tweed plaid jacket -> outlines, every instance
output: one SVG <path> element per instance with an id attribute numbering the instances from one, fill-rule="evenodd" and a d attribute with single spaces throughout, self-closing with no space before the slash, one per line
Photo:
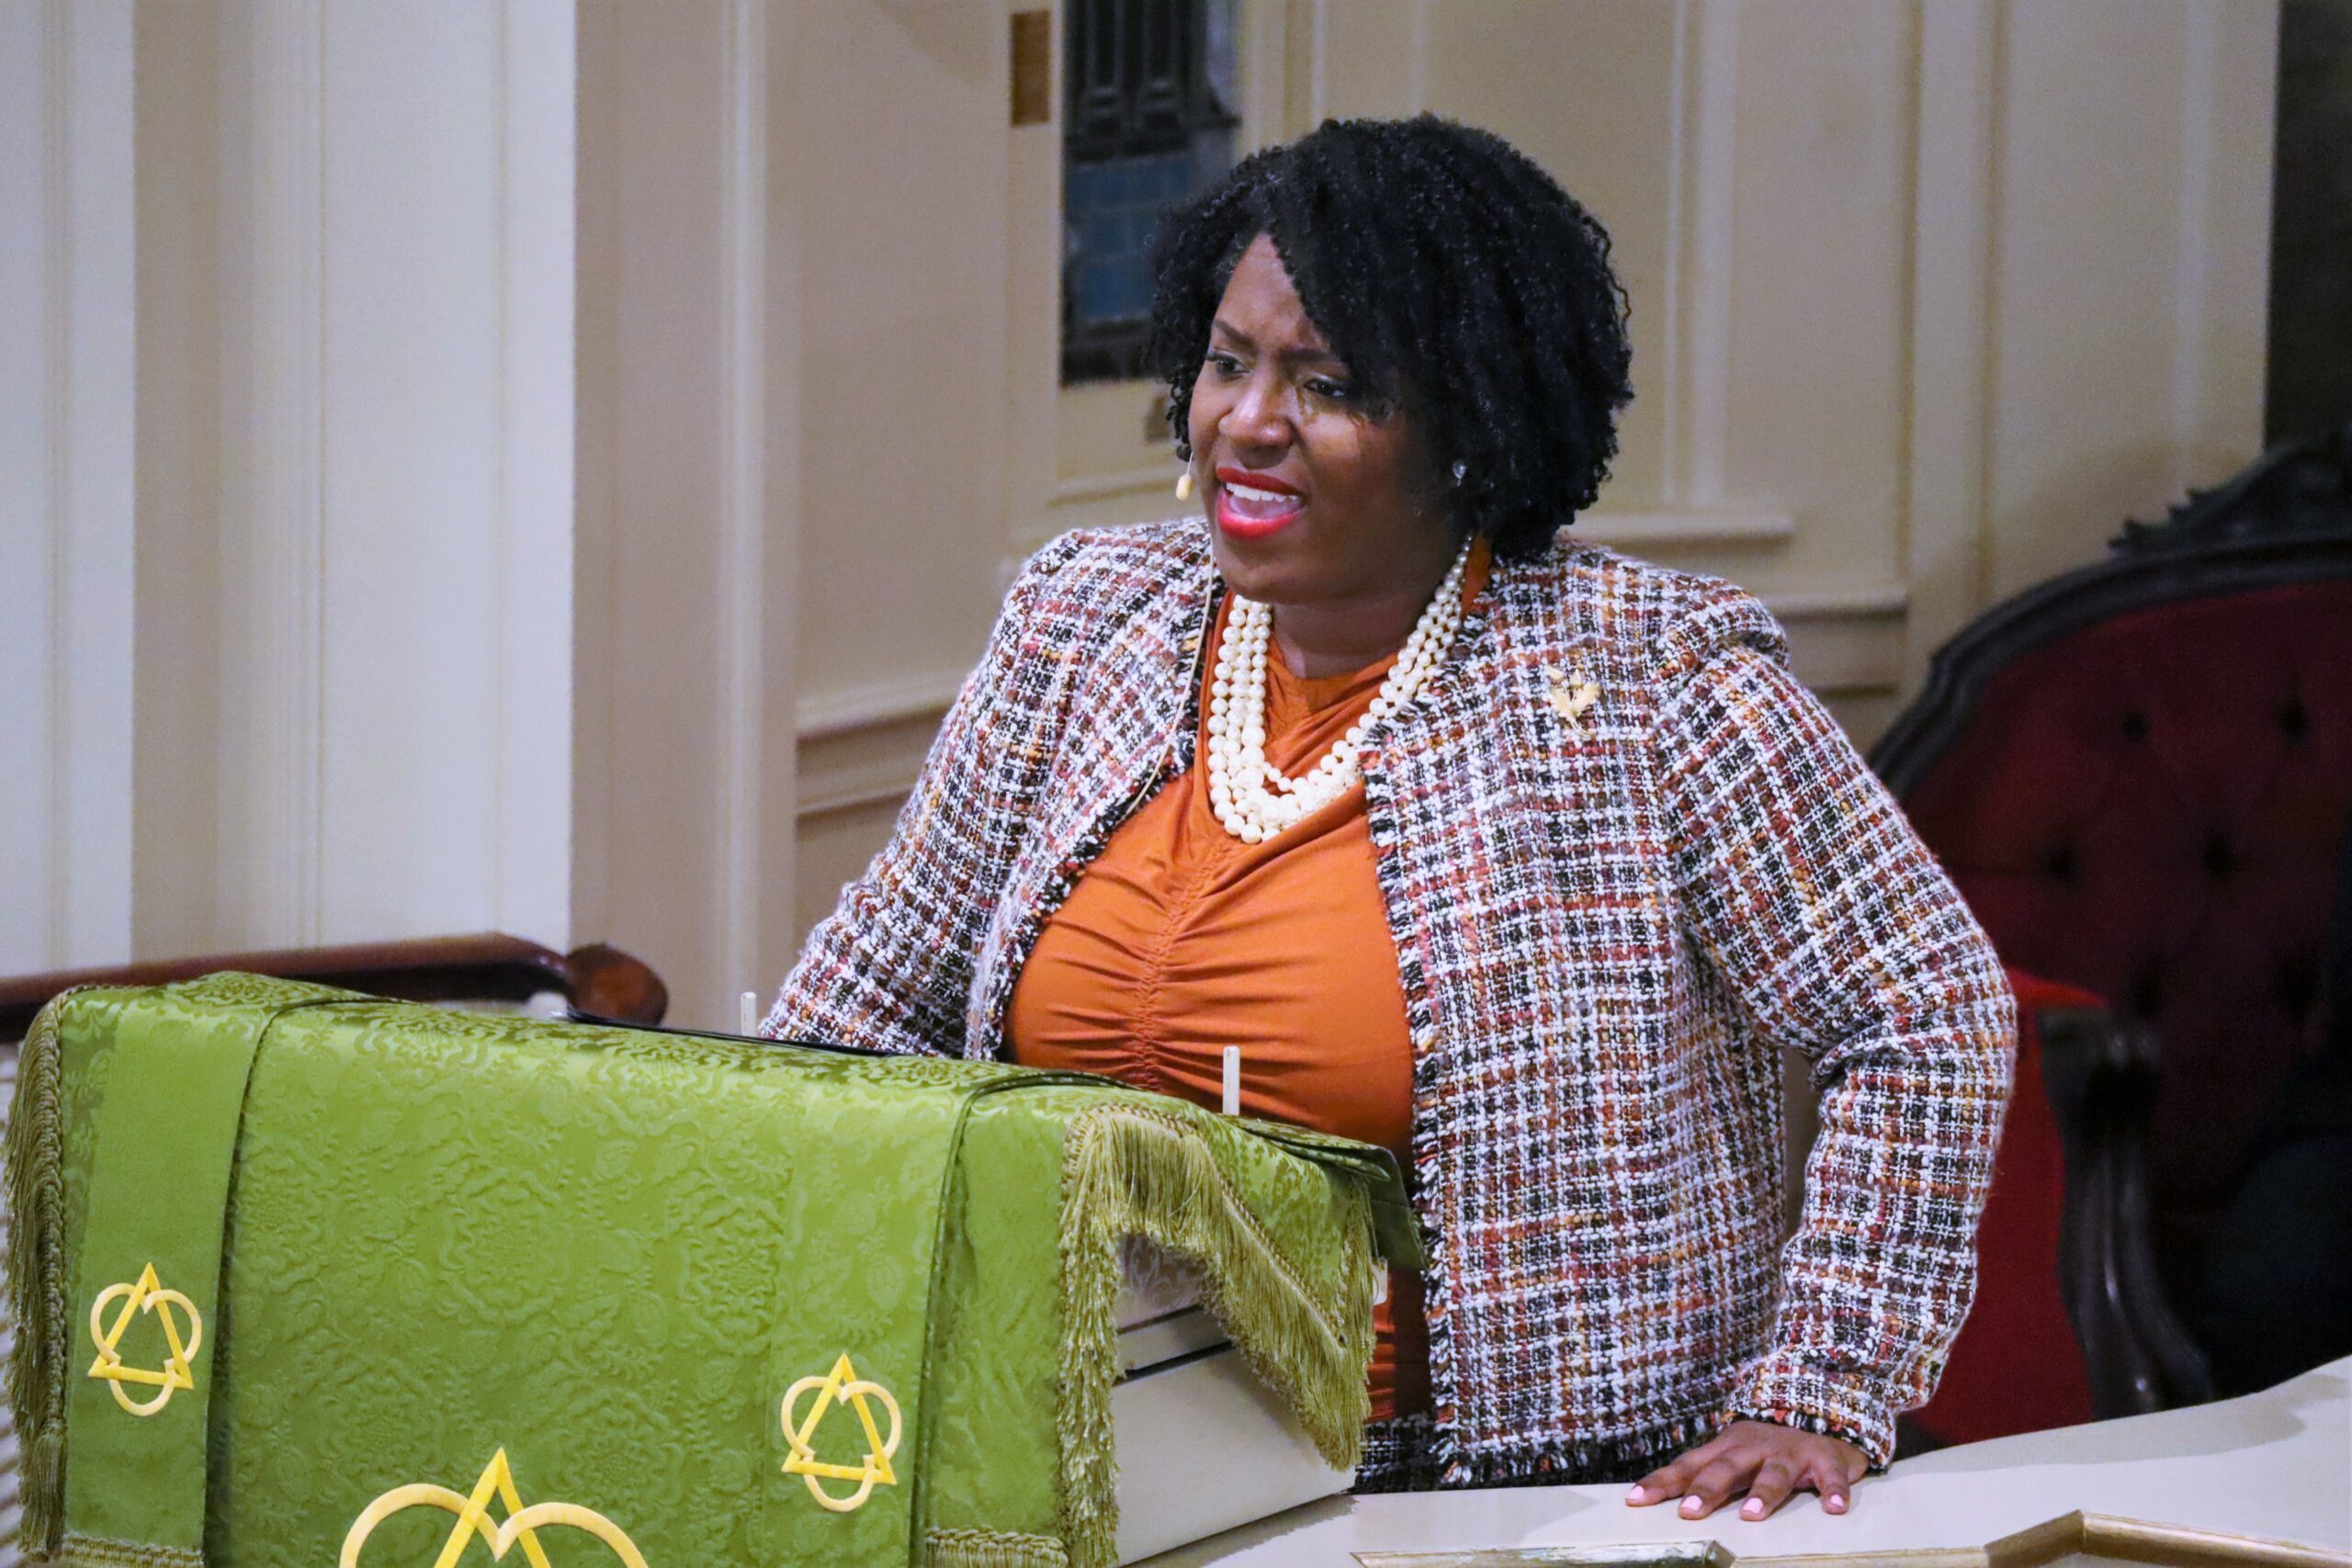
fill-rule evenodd
<path id="1" fill-rule="evenodd" d="M 1605 1474 L 1697 1440 L 1738 1416 L 1840 1435 L 1884 1464 L 1896 1415 L 1930 1393 L 1974 1288 L 1973 1240 L 2011 1077 L 2015 1007 L 1999 964 L 1962 901 L 1826 711 L 1785 670 L 1783 635 L 1758 602 L 1727 583 L 1623 558 L 1563 533 L 1542 558 L 1498 562 L 1442 666 L 1361 757 L 1368 820 L 1416 1050 L 1412 1179 L 1433 1252 L 1426 1284 L 1434 1410 L 1409 1465 L 1429 1484 L 1470 1485 Z M 1012 987 L 1039 931 L 1115 829 L 1193 758 L 1200 642 L 1222 592 L 1203 522 L 1069 534 L 1034 557 L 1014 584 L 983 660 L 955 701 L 889 843 L 809 938 L 763 1031 L 910 1052 L 998 1055 Z M 1781 1063 L 1784 1047 L 1808 1057 L 1821 1108 L 1800 1228 L 1782 1245 Z"/>

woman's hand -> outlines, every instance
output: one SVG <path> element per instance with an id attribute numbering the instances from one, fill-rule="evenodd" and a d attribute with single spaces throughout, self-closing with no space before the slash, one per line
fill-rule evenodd
<path id="1" fill-rule="evenodd" d="M 1740 1493 L 1747 1494 L 1738 1517 L 1758 1521 L 1774 1514 L 1794 1490 L 1810 1489 L 1818 1494 L 1824 1512 L 1839 1515 L 1848 1510 L 1851 1487 L 1870 1468 L 1860 1450 L 1842 1440 L 1771 1422 L 1736 1419 L 1710 1441 L 1643 1477 L 1627 1495 L 1628 1506 L 1645 1506 L 1679 1496 L 1682 1517 L 1703 1518 Z"/>

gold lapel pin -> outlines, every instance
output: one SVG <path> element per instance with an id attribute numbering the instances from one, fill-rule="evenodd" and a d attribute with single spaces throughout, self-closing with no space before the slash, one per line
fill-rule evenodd
<path id="1" fill-rule="evenodd" d="M 1600 694 L 1598 685 L 1589 681 L 1571 682 L 1555 678 L 1550 684 L 1550 700 L 1555 709 L 1561 716 L 1573 735 L 1581 739 L 1584 734 L 1581 722 L 1584 716 L 1598 701 Z"/>

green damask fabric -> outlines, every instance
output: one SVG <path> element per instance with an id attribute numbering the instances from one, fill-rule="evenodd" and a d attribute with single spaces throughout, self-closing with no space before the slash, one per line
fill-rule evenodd
<path id="1" fill-rule="evenodd" d="M 71 1303 L 85 1317 L 102 1307 L 107 1354 L 98 1356 L 97 1320 L 82 1352 L 94 1365 L 69 1382 L 67 1427 L 83 1435 L 80 1471 L 67 1472 L 63 1513 L 67 1540 L 82 1543 L 134 1542 L 193 1560 L 201 1546 L 213 1341 L 204 1325 L 217 1325 L 222 1226 L 248 1072 L 264 1034 L 280 1015 L 334 993 L 276 986 L 246 1001 L 233 980 L 209 987 L 198 1010 L 161 991 L 119 993 L 85 1003 L 91 1027 L 78 1034 L 74 1104 L 87 1149 L 106 1148 L 109 1157 L 87 1165 L 82 1187 L 83 1243 L 76 1250 Z M 175 1382 L 159 1386 L 136 1378 L 139 1371 L 164 1373 Z M 111 1364 L 112 1376 L 91 1375 L 101 1359 Z"/>
<path id="2" fill-rule="evenodd" d="M 19 1348 L 10 1387 L 28 1447 L 28 1536 L 94 1561 L 192 1562 L 192 1524 L 214 1568 L 329 1562 L 372 1500 L 423 1483 L 467 1495 L 503 1453 L 521 1505 L 576 1504 L 614 1522 L 649 1562 L 1107 1564 L 1116 1527 L 1107 1395 L 1117 1371 L 1111 1310 L 1121 1239 L 1142 1234 L 1198 1264 L 1225 1325 L 1337 1463 L 1351 1462 L 1363 1413 L 1374 1228 L 1409 1247 L 1396 1171 L 1376 1150 L 1269 1135 L 1175 1102 L 1071 1076 L 457 1014 L 237 976 L 150 991 L 82 993 L 52 1008 L 28 1040 L 9 1149 Z M 89 1369 L 91 1299 L 148 1261 L 205 1316 L 195 1384 L 152 1417 L 129 1416 Z M 794 1419 L 808 1417 L 842 1359 L 896 1402 L 901 1425 L 888 1475 L 850 1511 L 829 1510 L 791 1473 L 786 1391 L 805 1382 Z M 454 1515 L 425 1506 L 390 1514 L 366 1540 L 367 1562 L 423 1565 L 450 1539 Z M 860 1468 L 872 1446 L 849 1404 L 835 1404 L 806 1434 L 817 1463 Z M 539 1531 L 558 1564 L 598 1560 L 607 1548 L 552 1524 Z M 121 1354 L 160 1365 L 161 1338 L 141 1315 Z M 837 1500 L 859 1484 L 819 1478 Z"/>

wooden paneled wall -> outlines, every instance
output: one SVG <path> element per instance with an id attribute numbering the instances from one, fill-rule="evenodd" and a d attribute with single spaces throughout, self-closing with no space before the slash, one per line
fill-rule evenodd
<path id="1" fill-rule="evenodd" d="M 2095 556 L 2118 526 L 2237 468 L 2259 446 L 2276 6 L 2258 0 L 1244 0 L 1245 139 L 1261 142 L 1303 132 L 1327 116 L 1441 112 L 1500 131 L 1535 156 L 1608 225 L 1632 302 L 1637 389 L 1614 479 L 1581 530 L 1630 552 L 1729 577 L 1759 592 L 1790 627 L 1797 667 L 1865 744 L 1916 687 L 1934 646 L 1996 598 Z M 939 378 L 891 412 L 944 421 L 942 441 L 903 443 L 885 490 L 848 474 L 804 489 L 798 922 L 805 930 L 880 842 L 1013 560 L 1065 527 L 1166 515 L 1174 464 L 1149 433 L 1150 388 L 1056 389 L 1057 130 L 1007 128 L 981 68 L 1005 60 L 999 39 L 959 39 L 956 90 L 929 109 L 930 156 L 899 176 L 922 193 L 948 281 L 888 323 L 860 312 L 864 341 Z M 865 44 L 835 59 L 834 91 L 852 98 L 925 62 L 915 22 L 857 8 Z M 817 243 L 861 253 L 899 221 L 849 209 L 829 218 Z M 983 570 L 988 506 L 963 488 L 1002 471 L 1002 565 Z M 1001 271 L 1007 290 L 1001 361 L 970 285 Z M 1002 457 L 963 469 L 963 435 L 1001 412 Z M 846 158 L 896 166 L 899 150 L 852 141 Z M 812 273 L 810 320 L 835 314 Z"/>

